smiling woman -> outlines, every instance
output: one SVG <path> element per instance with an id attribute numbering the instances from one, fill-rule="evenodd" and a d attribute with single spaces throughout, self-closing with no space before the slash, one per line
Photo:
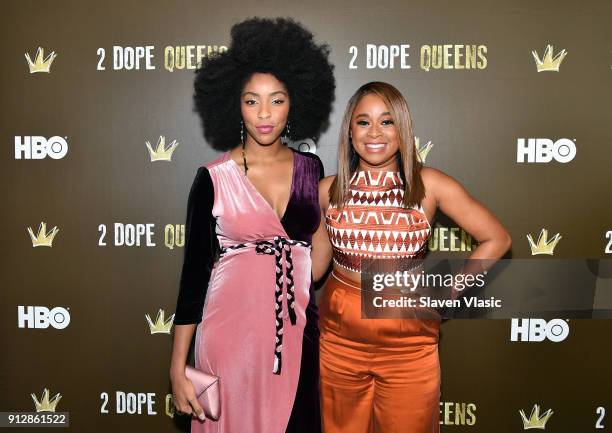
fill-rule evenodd
<path id="1" fill-rule="evenodd" d="M 392 116 L 384 104 L 379 104 L 380 97 L 372 94 L 366 94 L 359 102 L 355 109 L 354 124 L 355 122 L 355 135 L 349 130 L 349 136 L 352 140 L 354 148 L 357 153 L 364 153 L 368 156 L 362 160 L 364 167 L 386 166 L 393 162 L 396 156 L 399 147 L 397 137 L 397 133 Z"/>
<path id="2" fill-rule="evenodd" d="M 376 259 L 390 275 L 414 266 L 413 259 L 424 259 L 435 213 L 438 207 L 478 240 L 479 245 L 470 258 L 489 259 L 490 266 L 506 252 L 510 245 L 510 237 L 499 221 L 482 205 L 472 198 L 458 182 L 438 170 L 423 166 L 416 156 L 411 118 L 407 102 L 396 88 L 384 82 L 371 82 L 358 89 L 347 105 L 340 134 L 338 174 L 320 181 L 320 205 L 325 217 L 320 224 L 326 227 L 329 238 L 326 242 L 317 236 L 315 246 L 321 253 L 313 266 L 314 279 L 321 278 L 328 264 L 324 258 L 333 256 L 333 269 L 321 299 L 321 384 L 323 428 L 326 433 L 358 432 L 437 433 L 439 429 L 440 368 L 438 354 L 440 319 L 432 305 L 409 305 L 413 317 L 361 319 L 362 291 L 361 283 L 362 259 Z"/>
<path id="3" fill-rule="evenodd" d="M 197 72 L 195 83 L 195 102 L 208 141 L 217 149 L 226 151 L 216 160 L 198 169 L 188 200 L 185 252 L 175 316 L 175 333 L 170 371 L 175 405 L 179 412 L 200 416 L 192 419 L 191 432 L 259 433 L 320 432 L 318 317 L 313 286 L 310 248 L 313 234 L 319 226 L 318 181 L 323 175 L 323 166 L 316 155 L 292 150 L 281 142 L 282 135 L 297 139 L 316 137 L 330 112 L 335 85 L 326 45 L 315 45 L 311 33 L 292 20 L 254 18 L 232 27 L 232 42 L 228 51 L 206 61 Z M 218 420 L 205 421 L 192 384 L 185 375 L 186 357 L 195 331 L 195 368 L 219 377 L 221 414 Z"/>

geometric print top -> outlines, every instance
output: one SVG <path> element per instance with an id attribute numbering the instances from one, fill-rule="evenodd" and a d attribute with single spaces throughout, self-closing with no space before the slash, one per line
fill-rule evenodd
<path id="1" fill-rule="evenodd" d="M 382 259 L 422 259 L 427 249 L 427 243 L 431 233 L 431 227 L 421 205 L 410 208 L 403 207 L 404 185 L 398 172 L 390 171 L 371 171 L 359 170 L 354 173 L 350 181 L 348 202 L 340 209 L 330 206 L 326 212 L 326 227 L 333 249 L 333 258 L 335 263 L 354 272 L 361 272 L 361 258 Z"/>

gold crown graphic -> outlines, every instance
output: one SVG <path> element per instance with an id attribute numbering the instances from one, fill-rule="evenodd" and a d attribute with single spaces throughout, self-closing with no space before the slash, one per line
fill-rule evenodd
<path id="1" fill-rule="evenodd" d="M 160 136 L 158 140 L 157 146 L 154 151 L 149 141 L 146 141 L 146 145 L 148 150 L 150 154 L 151 162 L 156 161 L 170 161 L 173 153 L 178 144 L 178 142 L 174 139 L 166 149 L 165 142 L 165 136 Z"/>
<path id="2" fill-rule="evenodd" d="M 417 157 L 420 162 L 425 162 L 426 159 L 429 152 L 433 146 L 433 142 L 429 141 L 421 147 L 420 142 L 420 138 L 418 137 L 414 137 L 416 150 L 417 150 Z"/>
<path id="3" fill-rule="evenodd" d="M 531 254 L 534 255 L 542 254 L 553 255 L 554 253 L 554 249 L 559 241 L 562 239 L 562 236 L 558 233 L 548 240 L 548 230 L 544 228 L 540 232 L 538 239 L 535 243 L 530 233 L 527 236 L 531 250 Z"/>
<path id="4" fill-rule="evenodd" d="M 518 410 L 521 416 L 523 421 L 524 430 L 531 429 L 545 429 L 546 423 L 553 413 L 553 410 L 549 409 L 544 413 L 540 417 L 540 406 L 536 404 L 532 409 L 529 419 L 526 416 L 523 410 Z"/>
<path id="5" fill-rule="evenodd" d="M 165 321 L 165 313 L 163 309 L 159 309 L 157 314 L 155 323 L 154 324 L 149 315 L 150 314 L 146 314 L 145 317 L 149 325 L 150 330 L 150 334 L 163 333 L 169 334 L 173 324 L 174 314 Z"/>
<path id="6" fill-rule="evenodd" d="M 561 51 L 553 58 L 553 46 L 549 44 L 546 48 L 542 59 L 540 59 L 536 51 L 533 49 L 532 53 L 536 63 L 538 72 L 547 71 L 558 71 L 561 63 L 567 54 L 566 50 L 564 49 Z"/>
<path id="7" fill-rule="evenodd" d="M 30 227 L 27 228 L 31 238 L 33 247 L 44 246 L 52 247 L 52 243 L 55 236 L 59 230 L 56 225 L 48 234 L 46 231 L 46 223 L 41 222 L 39 226 L 38 232 L 36 237 Z"/>
<path id="8" fill-rule="evenodd" d="M 31 396 L 34 401 L 36 409 L 36 412 L 55 412 L 57 404 L 61 398 L 61 394 L 56 394 L 50 402 L 49 397 L 49 391 L 46 387 L 43 392 L 41 400 L 39 401 L 34 393 L 31 393 Z"/>
<path id="9" fill-rule="evenodd" d="M 53 50 L 45 59 L 44 56 L 44 51 L 42 47 L 38 47 L 35 58 L 34 62 L 32 62 L 29 53 L 24 53 L 29 66 L 30 73 L 45 72 L 50 74 L 50 68 L 53 61 L 57 55 Z"/>

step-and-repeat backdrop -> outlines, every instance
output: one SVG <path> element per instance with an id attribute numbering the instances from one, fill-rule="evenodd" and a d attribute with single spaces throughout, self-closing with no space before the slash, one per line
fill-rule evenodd
<path id="1" fill-rule="evenodd" d="M 329 127 L 319 140 L 291 144 L 320 155 L 327 174 L 334 174 L 340 119 L 349 96 L 363 83 L 374 80 L 390 82 L 403 92 L 412 110 L 419 153 L 426 164 L 452 175 L 499 217 L 514 238 L 510 258 L 542 260 L 597 258 L 599 302 L 611 304 L 612 207 L 611 202 L 612 140 L 612 3 L 603 1 L 461 2 L 275 1 L 212 1 L 10 2 L 3 4 L 0 137 L 2 144 L 2 301 L 0 305 L 0 412 L 70 413 L 68 430 L 78 432 L 188 431 L 188 418 L 174 414 L 168 375 L 174 309 L 183 254 L 187 194 L 197 168 L 218 155 L 205 143 L 192 100 L 194 70 L 200 60 L 226 49 L 232 24 L 250 16 L 292 16 L 312 30 L 318 40 L 329 43 L 337 81 L 336 99 Z M 516 432 L 533 427 L 559 432 L 612 430 L 612 321 L 561 317 L 543 319 L 518 317 L 501 320 L 451 320 L 443 323 L 440 348 L 443 377 L 439 419 L 444 432 Z M 467 257 L 477 242 L 455 223 L 439 213 L 429 247 L 432 254 L 450 258 Z"/>

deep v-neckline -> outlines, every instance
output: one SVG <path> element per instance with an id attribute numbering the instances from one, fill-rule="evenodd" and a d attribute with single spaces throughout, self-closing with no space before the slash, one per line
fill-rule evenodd
<path id="1" fill-rule="evenodd" d="M 231 162 L 240 175 L 240 177 L 244 179 L 244 183 L 250 188 L 252 189 L 255 194 L 265 205 L 277 219 L 281 224 L 289 208 L 294 191 L 296 168 L 296 151 L 289 147 L 292 153 L 293 160 L 292 165 L 291 185 L 290 187 L 288 200 L 282 215 L 279 217 L 272 205 L 268 202 L 251 181 L 240 168 L 240 167 L 231 157 L 229 150 L 227 153 L 227 157 Z"/>

